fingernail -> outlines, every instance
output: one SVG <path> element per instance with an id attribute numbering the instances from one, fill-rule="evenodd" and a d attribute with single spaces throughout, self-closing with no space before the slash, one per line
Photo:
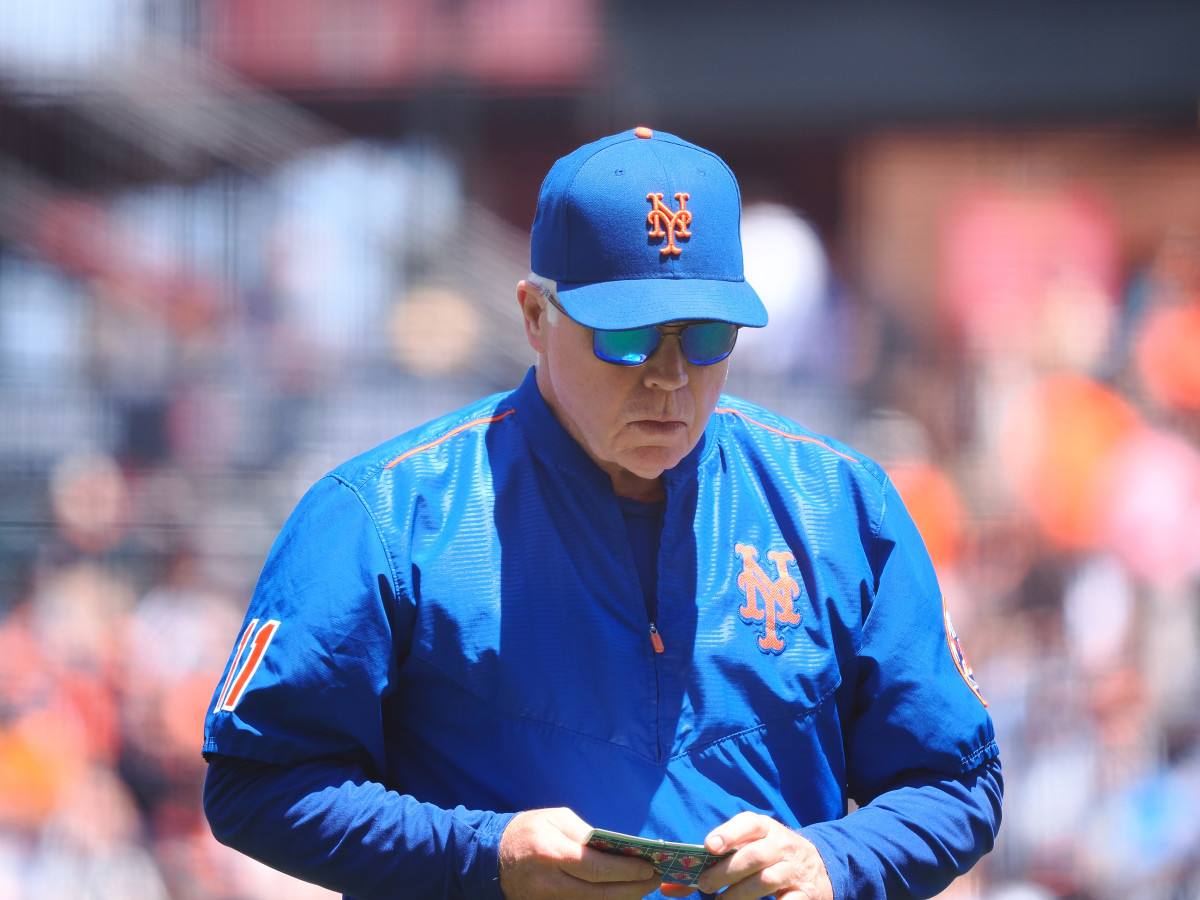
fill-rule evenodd
<path id="1" fill-rule="evenodd" d="M 709 842 L 711 851 L 715 853 L 720 853 L 724 851 L 725 847 L 725 841 L 720 837 L 713 837 Z"/>

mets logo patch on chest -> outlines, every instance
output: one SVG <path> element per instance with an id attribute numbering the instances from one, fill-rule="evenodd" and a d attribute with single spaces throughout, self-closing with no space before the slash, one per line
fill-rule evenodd
<path id="1" fill-rule="evenodd" d="M 773 578 L 758 562 L 758 550 L 753 546 L 737 543 L 734 550 L 742 557 L 743 569 L 737 579 L 738 588 L 745 594 L 745 603 L 738 609 L 742 621 L 757 628 L 759 632 L 757 643 L 761 653 L 781 654 L 787 645 L 781 629 L 798 626 L 802 617 L 793 602 L 800 594 L 800 583 L 790 574 L 788 566 L 796 563 L 793 554 L 786 551 L 769 551 L 766 558 L 775 565 L 777 577 Z"/>

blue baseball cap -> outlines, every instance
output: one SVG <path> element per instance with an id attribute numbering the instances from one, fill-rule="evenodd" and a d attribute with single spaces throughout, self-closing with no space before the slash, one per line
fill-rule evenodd
<path id="1" fill-rule="evenodd" d="M 769 315 L 755 290 L 745 281 L 740 231 L 741 201 L 736 179 L 727 165 L 715 154 L 670 134 L 640 127 L 587 144 L 554 163 L 542 185 L 531 235 L 531 270 L 557 282 L 559 302 L 570 317 L 588 327 L 607 330 L 632 328 L 678 320 L 709 319 L 756 327 L 765 326 Z"/>

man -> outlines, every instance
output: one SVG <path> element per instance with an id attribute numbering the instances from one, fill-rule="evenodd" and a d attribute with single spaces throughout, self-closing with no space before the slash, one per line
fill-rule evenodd
<path id="1" fill-rule="evenodd" d="M 301 501 L 272 549 L 206 723 L 206 810 L 217 838 L 273 866 L 354 897 L 635 898 L 654 892 L 661 880 L 648 863 L 586 846 L 592 826 L 660 840 L 700 843 L 721 858 L 700 876 L 699 889 L 729 898 L 920 897 L 937 893 L 991 848 L 1000 818 L 1001 777 L 992 724 L 955 638 L 921 537 L 882 470 L 850 449 L 721 391 L 739 326 L 762 327 L 766 310 L 743 277 L 738 185 L 719 157 L 670 135 L 640 128 L 584 146 L 556 163 L 542 186 L 530 242 L 534 273 L 516 288 L 536 366 L 516 391 L 482 400 L 352 460 L 318 482 Z"/>

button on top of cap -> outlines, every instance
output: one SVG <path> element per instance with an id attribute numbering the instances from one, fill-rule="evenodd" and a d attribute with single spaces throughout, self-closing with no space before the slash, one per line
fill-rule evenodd
<path id="1" fill-rule="evenodd" d="M 639 126 L 634 129 L 634 134 L 639 138 L 648 139 L 653 137 L 653 130 L 645 126 Z"/>

